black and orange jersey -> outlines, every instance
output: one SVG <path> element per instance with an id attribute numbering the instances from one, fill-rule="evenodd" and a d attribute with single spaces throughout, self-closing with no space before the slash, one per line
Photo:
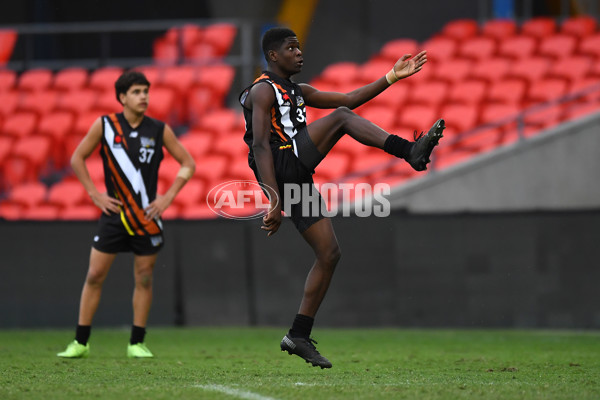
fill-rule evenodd
<path id="1" fill-rule="evenodd" d="M 239 99 L 244 111 L 244 116 L 246 123 L 246 131 L 244 136 L 244 140 L 249 147 L 251 159 L 252 157 L 252 144 L 253 140 L 252 119 L 252 110 L 248 109 L 244 104 L 250 89 L 259 82 L 266 82 L 271 85 L 275 93 L 275 100 L 271 108 L 271 135 L 270 142 L 273 143 L 293 146 L 292 140 L 299 130 L 306 126 L 306 112 L 305 105 L 300 86 L 290 80 L 282 78 L 270 72 L 265 71 L 247 88 L 242 92 Z"/>
<path id="2" fill-rule="evenodd" d="M 148 221 L 144 217 L 144 210 L 156 197 L 159 165 L 163 158 L 163 139 L 165 123 L 155 119 L 145 116 L 139 126 L 133 130 L 123 115 L 123 113 L 102 116 L 102 137 L 100 150 L 103 161 L 106 187 L 108 194 L 120 200 L 123 204 L 121 208 L 121 221 L 130 235 L 156 235 L 162 231 L 162 222 L 158 219 Z"/>

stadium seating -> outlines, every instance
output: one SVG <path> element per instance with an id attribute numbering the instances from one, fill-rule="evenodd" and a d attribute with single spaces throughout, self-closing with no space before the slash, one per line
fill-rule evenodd
<path id="1" fill-rule="evenodd" d="M 12 55 L 13 50 L 16 43 L 18 34 L 15 30 L 11 29 L 0 29 L 0 67 L 4 66 L 10 59 Z"/>

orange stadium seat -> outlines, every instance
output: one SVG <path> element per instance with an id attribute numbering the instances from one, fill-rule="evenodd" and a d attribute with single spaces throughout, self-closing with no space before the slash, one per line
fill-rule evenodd
<path id="1" fill-rule="evenodd" d="M 202 41 L 211 45 L 215 50 L 216 54 L 220 57 L 227 55 L 233 43 L 237 33 L 237 28 L 234 24 L 226 23 L 216 23 L 206 26 L 203 31 Z"/>
<path id="2" fill-rule="evenodd" d="M 491 38 L 482 36 L 467 39 L 460 43 L 458 51 L 458 57 L 464 57 L 476 60 L 488 59 L 493 56 L 494 56 L 497 50 L 497 45 L 495 40 Z"/>
<path id="3" fill-rule="evenodd" d="M 467 81 L 455 83 L 449 90 L 447 99 L 450 103 L 469 104 L 478 104 L 484 102 L 487 95 L 488 84 L 484 82 L 475 80 L 467 80 Z"/>
<path id="4" fill-rule="evenodd" d="M 581 16 L 570 17 L 563 21 L 560 27 L 560 32 L 566 34 L 575 36 L 581 38 L 591 35 L 595 33 L 597 28 L 597 22 L 595 18 L 591 16 L 585 15 L 579 15 Z"/>
<path id="5" fill-rule="evenodd" d="M 20 90 L 29 91 L 44 90 L 49 89 L 52 83 L 53 79 L 53 73 L 51 70 L 44 68 L 35 68 L 24 71 L 20 76 L 18 80 L 18 87 Z"/>
<path id="6" fill-rule="evenodd" d="M 588 55 L 596 57 L 597 60 L 600 59 L 600 32 L 595 34 L 581 39 L 578 50 L 578 53 L 584 55 Z"/>
<path id="7" fill-rule="evenodd" d="M 475 20 L 471 19 L 457 19 L 449 22 L 444 25 L 440 33 L 442 35 L 456 40 L 461 41 L 471 38 L 477 35 L 479 30 L 478 24 Z"/>
<path id="8" fill-rule="evenodd" d="M 71 68 L 66 68 L 59 71 L 55 74 L 54 79 L 52 86 L 55 90 L 66 91 L 71 91 L 83 89 L 87 84 L 89 77 L 88 71 L 86 69 L 79 67 L 69 67 Z"/>
<path id="9" fill-rule="evenodd" d="M 0 69 L 0 93 L 11 90 L 15 87 L 17 80 L 17 76 L 16 72 L 11 70 L 5 69 Z"/>
<path id="10" fill-rule="evenodd" d="M 12 55 L 15 45 L 17 41 L 18 35 L 17 31 L 10 29 L 0 29 L 0 66 L 4 66 L 10 59 Z"/>
<path id="11" fill-rule="evenodd" d="M 123 72 L 123 68 L 120 67 L 110 66 L 99 68 L 91 72 L 89 80 L 89 88 L 95 89 L 103 92 L 108 91 L 114 92 L 114 86 L 115 82 L 118 78 Z"/>
<path id="12" fill-rule="evenodd" d="M 17 138 L 29 136 L 34 132 L 37 126 L 38 118 L 35 113 L 29 112 L 17 112 L 5 118 L 2 128 L 2 134 L 15 137 Z"/>
<path id="13" fill-rule="evenodd" d="M 18 108 L 19 111 L 30 111 L 36 114 L 40 117 L 53 111 L 57 105 L 58 99 L 58 93 L 52 90 L 39 91 L 34 91 L 36 92 L 25 93 L 22 98 Z"/>
<path id="14" fill-rule="evenodd" d="M 389 41 L 383 45 L 380 51 L 375 55 L 374 59 L 388 62 L 388 72 L 395 62 L 405 54 L 412 54 L 413 56 L 419 53 L 420 49 L 417 41 L 412 39 L 406 39 L 402 38 Z"/>
<path id="15" fill-rule="evenodd" d="M 490 102 L 520 105 L 525 95 L 527 85 L 523 80 L 515 79 L 507 79 L 495 82 L 489 87 L 487 100 Z"/>
<path id="16" fill-rule="evenodd" d="M 16 204 L 20 204 L 26 208 L 30 208 L 37 205 L 42 204 L 46 200 L 48 191 L 47 187 L 42 182 L 31 182 L 18 185 L 10 190 L 7 200 Z"/>
<path id="17" fill-rule="evenodd" d="M 498 41 L 504 40 L 509 37 L 516 35 L 517 31 L 517 25 L 515 21 L 511 19 L 493 19 L 485 22 L 482 27 L 481 32 L 482 36 L 490 37 Z"/>
<path id="18" fill-rule="evenodd" d="M 48 203 L 58 206 L 62 209 L 72 207 L 83 204 L 88 200 L 88 196 L 82 184 L 75 180 L 64 180 L 54 184 L 49 188 L 48 195 Z"/>
<path id="19" fill-rule="evenodd" d="M 569 57 L 574 53 L 577 43 L 577 39 L 571 35 L 563 34 L 557 34 L 550 36 L 541 38 L 538 48 L 538 55 L 551 57 L 557 59 Z"/>
<path id="20" fill-rule="evenodd" d="M 444 62 L 445 60 L 453 58 L 456 54 L 458 47 L 456 40 L 446 37 L 434 37 L 427 40 L 422 44 L 421 48 L 427 51 L 427 55 L 428 61 L 437 62 Z"/>
<path id="21" fill-rule="evenodd" d="M 62 110 L 67 111 L 75 115 L 81 114 L 90 111 L 96 103 L 98 96 L 98 92 L 91 89 L 83 89 L 79 90 L 74 90 L 60 94 L 56 107 L 57 110 Z"/>
<path id="22" fill-rule="evenodd" d="M 532 37 L 519 35 L 517 36 L 510 37 L 500 42 L 498 50 L 498 55 L 504 57 L 515 59 L 527 58 L 533 55 L 537 49 L 537 44 L 536 39 Z"/>
<path id="23" fill-rule="evenodd" d="M 557 30 L 557 24 L 554 18 L 548 17 L 535 17 L 525 21 L 521 26 L 521 34 L 539 39 L 553 35 Z"/>

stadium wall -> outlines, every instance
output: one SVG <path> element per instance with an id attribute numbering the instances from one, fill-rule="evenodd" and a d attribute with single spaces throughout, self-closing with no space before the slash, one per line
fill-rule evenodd
<path id="1" fill-rule="evenodd" d="M 342 258 L 327 297 L 318 316 L 317 324 L 322 327 L 387 326 L 414 327 L 471 327 L 600 328 L 600 297 L 596 294 L 600 273 L 596 263 L 600 256 L 600 210 L 595 211 L 426 214 L 393 213 L 389 218 L 335 218 L 334 223 L 342 251 Z M 156 266 L 154 303 L 149 325 L 222 326 L 288 326 L 297 310 L 306 274 L 313 261 L 308 245 L 302 241 L 289 221 L 285 221 L 277 235 L 267 239 L 255 221 L 212 220 L 208 221 L 167 221 L 167 241 Z M 76 323 L 79 295 L 86 272 L 91 240 L 95 230 L 95 223 L 35 222 L 4 222 L 0 223 L 3 274 L 0 280 L 0 328 L 71 327 Z M 124 254 L 118 257 L 107 279 L 94 326 L 126 326 L 131 323 L 132 257 Z"/>
<path id="2" fill-rule="evenodd" d="M 600 158 L 597 153 L 600 146 L 600 113 L 570 122 L 564 123 L 555 128 L 523 141 L 474 158 L 453 168 L 448 168 L 426 175 L 423 179 L 404 185 L 391 193 L 390 200 L 393 207 L 415 212 L 484 212 L 507 211 L 600 209 L 600 187 L 597 183 L 597 174 L 600 169 Z"/>

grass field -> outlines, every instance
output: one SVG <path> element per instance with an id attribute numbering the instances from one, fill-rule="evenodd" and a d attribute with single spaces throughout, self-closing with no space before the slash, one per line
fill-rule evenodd
<path id="1" fill-rule="evenodd" d="M 285 329 L 247 328 L 149 329 L 146 343 L 156 355 L 155 359 L 135 360 L 125 358 L 128 330 L 95 328 L 91 340 L 91 355 L 88 359 L 63 360 L 55 356 L 73 337 L 73 331 L 19 330 L 0 331 L 0 399 L 250 399 L 254 400 L 285 399 L 600 399 L 600 332 L 461 330 L 400 330 L 392 329 L 334 330 L 318 329 L 315 333 L 319 350 L 333 362 L 333 368 L 329 370 L 311 367 L 299 358 L 280 352 L 278 346 Z"/>

